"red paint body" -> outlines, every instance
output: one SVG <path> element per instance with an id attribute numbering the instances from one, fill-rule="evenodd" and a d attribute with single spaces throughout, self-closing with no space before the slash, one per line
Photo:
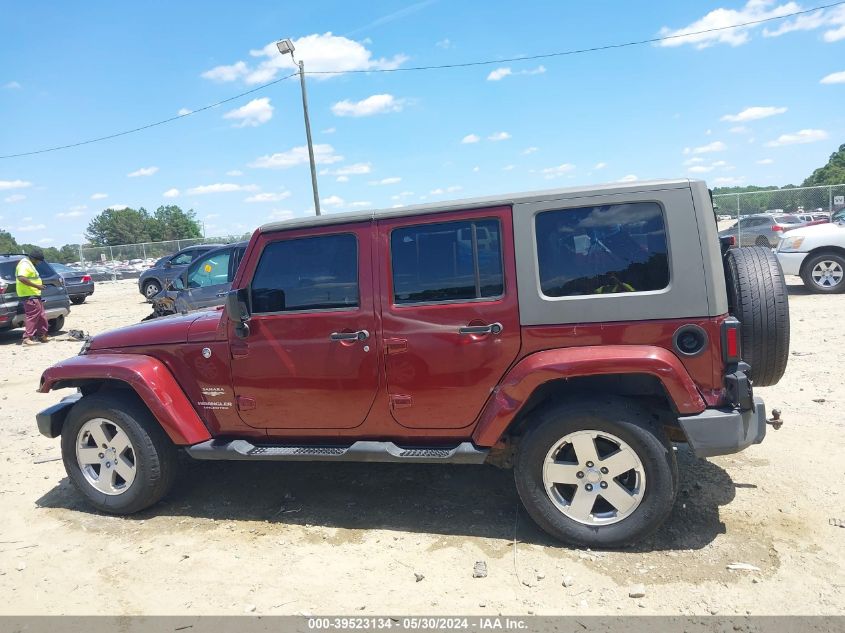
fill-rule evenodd
<path id="1" fill-rule="evenodd" d="M 192 444 L 213 437 L 244 437 L 276 441 L 310 441 L 337 445 L 360 439 L 391 440 L 408 445 L 439 445 L 470 439 L 480 446 L 494 445 L 535 389 L 550 379 L 616 374 L 644 374 L 658 378 L 680 414 L 693 414 L 723 403 L 721 317 L 554 326 L 520 327 L 510 208 L 499 207 L 418 217 L 413 216 L 254 234 L 232 286 L 247 289 L 264 247 L 275 240 L 349 232 L 358 239 L 359 307 L 311 312 L 256 314 L 249 319 L 250 336 L 238 339 L 225 311 L 218 310 L 152 321 L 96 336 L 87 355 L 67 360 L 45 371 L 41 392 L 72 380 L 122 379 L 136 390 L 176 444 Z M 390 260 L 390 231 L 405 226 L 465 219 L 499 219 L 505 284 L 502 297 L 464 302 L 394 306 Z M 696 357 L 682 357 L 673 352 L 672 334 L 684 324 L 696 324 L 706 331 L 710 344 Z M 460 326 L 502 323 L 501 334 L 459 335 Z M 368 331 L 365 341 L 330 341 L 330 333 Z"/>

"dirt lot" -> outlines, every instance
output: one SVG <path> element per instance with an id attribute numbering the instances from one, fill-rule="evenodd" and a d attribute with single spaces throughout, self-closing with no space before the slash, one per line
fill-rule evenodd
<path id="1" fill-rule="evenodd" d="M 595 552 L 567 549 L 545 537 L 520 510 L 511 474 L 491 467 L 185 462 L 181 480 L 163 503 L 133 518 L 116 518 L 89 511 L 69 484 L 58 456 L 58 442 L 38 435 L 34 413 L 60 399 L 60 394 L 36 395 L 39 373 L 51 363 L 77 353 L 80 343 L 55 341 L 33 349 L 19 346 L 21 330 L 0 334 L 0 421 L 4 433 L 0 477 L 0 614 L 340 614 L 533 614 L 837 614 L 845 604 L 845 530 L 829 524 L 830 519 L 845 519 L 845 391 L 841 362 L 845 331 L 841 322 L 845 297 L 809 295 L 797 279 L 790 280 L 793 340 L 788 372 L 778 387 L 757 390 L 770 405 L 782 408 L 787 424 L 760 444 L 736 456 L 699 460 L 679 448 L 682 488 L 672 516 L 658 534 L 629 551 Z M 137 321 L 149 312 L 132 281 L 100 284 L 88 303 L 75 307 L 65 326 L 93 333 Z M 473 579 L 475 561 L 485 561 L 490 575 Z M 749 563 L 760 571 L 728 571 L 731 563 Z M 634 583 L 646 586 L 644 598 L 628 597 Z"/>

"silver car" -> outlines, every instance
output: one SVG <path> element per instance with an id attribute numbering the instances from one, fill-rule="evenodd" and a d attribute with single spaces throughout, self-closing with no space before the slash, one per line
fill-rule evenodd
<path id="1" fill-rule="evenodd" d="M 719 237 L 734 237 L 736 246 L 761 246 L 771 248 L 775 248 L 784 232 L 805 225 L 797 216 L 789 214 L 775 214 L 763 213 L 743 217 L 739 222 L 730 227 L 719 232 Z"/>

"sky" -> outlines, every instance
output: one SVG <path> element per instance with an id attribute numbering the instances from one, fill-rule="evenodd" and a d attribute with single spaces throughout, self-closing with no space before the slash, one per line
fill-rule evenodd
<path id="1" fill-rule="evenodd" d="M 295 67 L 275 50 L 275 40 L 291 37 L 307 71 L 363 70 L 367 73 L 306 76 L 322 211 L 330 213 L 625 180 L 685 177 L 705 179 L 710 186 L 798 184 L 845 142 L 845 4 L 786 20 L 592 53 L 519 61 L 499 60 L 669 36 L 779 16 L 819 5 L 777 0 L 675 2 L 666 0 L 596 0 L 592 2 L 412 0 L 359 2 L 339 1 L 163 2 L 121 3 L 99 0 L 6 3 L 0 23 L 0 157 L 101 137 L 190 112 L 291 74 Z M 194 210 L 209 238 L 247 232 L 267 221 L 314 214 L 298 77 L 293 77 L 229 102 L 144 131 L 60 151 L 0 159 L 0 226 L 22 242 L 56 245 L 80 242 L 90 219 L 108 207 L 156 208 L 167 203 Z M 490 60 L 490 65 L 400 73 L 377 71 Z"/>

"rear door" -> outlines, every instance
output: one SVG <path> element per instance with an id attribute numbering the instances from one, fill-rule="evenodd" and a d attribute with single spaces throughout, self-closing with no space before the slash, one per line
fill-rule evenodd
<path id="1" fill-rule="evenodd" d="M 521 346 L 510 207 L 486 209 L 379 221 L 380 271 L 383 291 L 381 308 L 386 355 L 386 369 L 392 417 L 401 425 L 412 428 L 463 428 L 473 423 L 499 380 L 514 360 Z"/>

